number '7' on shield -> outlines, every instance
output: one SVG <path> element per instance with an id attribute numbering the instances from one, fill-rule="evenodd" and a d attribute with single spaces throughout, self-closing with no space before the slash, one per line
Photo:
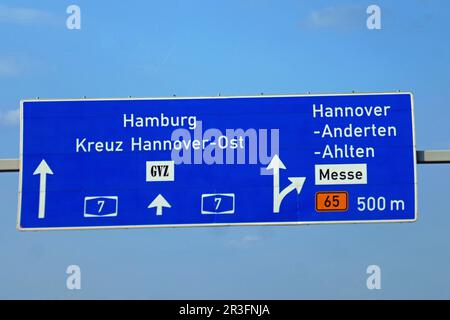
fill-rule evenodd
<path id="1" fill-rule="evenodd" d="M 93 196 L 91 197 L 85 197 L 84 202 L 84 217 L 88 218 L 103 217 L 116 217 L 118 214 L 118 196 Z"/>
<path id="2" fill-rule="evenodd" d="M 235 214 L 235 194 L 226 194 L 203 194 L 201 198 L 201 214 Z"/>

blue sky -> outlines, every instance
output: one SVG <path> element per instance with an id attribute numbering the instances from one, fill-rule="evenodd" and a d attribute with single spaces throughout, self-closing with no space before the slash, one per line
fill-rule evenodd
<path id="1" fill-rule="evenodd" d="M 215 1 L 194 1 L 128 1 L 124 2 L 76 1 L 1 1 L 0 9 L 0 158 L 18 158 L 19 129 L 17 111 L 20 99 L 37 97 L 56 98 L 94 97 L 234 95 L 368 91 L 411 91 L 415 94 L 417 149 L 450 149 L 450 52 L 448 15 L 450 3 L 444 0 L 384 1 L 274 1 L 265 0 Z M 154 299 L 241 298 L 245 299 L 356 298 L 370 299 L 389 298 L 450 298 L 450 263 L 449 246 L 450 206 L 448 199 L 449 165 L 419 166 L 419 221 L 413 224 L 305 226 L 299 227 L 258 227 L 19 233 L 16 229 L 18 175 L 12 173 L 0 174 L 0 298 L 123 298 Z M 78 264 L 82 271 L 82 291 L 66 290 L 66 266 Z M 374 2 L 382 9 L 382 30 L 367 30 L 366 25 L 366 7 Z M 366 287 L 366 267 L 373 264 L 380 265 L 382 272 L 382 290 L 369 291 Z M 79 5 L 82 15 L 81 30 L 68 30 L 65 25 L 66 9 L 69 4 Z"/>

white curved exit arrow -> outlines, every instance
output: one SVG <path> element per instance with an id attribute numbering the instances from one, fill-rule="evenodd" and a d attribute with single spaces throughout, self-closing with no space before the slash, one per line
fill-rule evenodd
<path id="1" fill-rule="evenodd" d="M 289 185 L 280 192 L 280 169 L 286 169 L 286 167 L 278 156 L 279 155 L 275 155 L 269 164 L 266 169 L 269 170 L 273 170 L 273 213 L 279 213 L 281 204 L 284 198 L 291 192 L 295 190 L 297 191 L 297 194 L 300 194 L 306 179 L 306 177 L 290 177 L 288 178 L 291 184 Z"/>

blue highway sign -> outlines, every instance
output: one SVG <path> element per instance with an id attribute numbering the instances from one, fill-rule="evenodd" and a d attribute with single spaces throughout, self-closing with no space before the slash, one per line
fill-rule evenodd
<path id="1" fill-rule="evenodd" d="M 21 139 L 18 230 L 27 230 L 246 225 L 285 225 L 327 223 L 390 222 L 413 222 L 417 217 L 416 158 L 412 93 L 383 93 L 379 94 L 347 94 L 183 98 L 27 100 L 21 102 Z"/>

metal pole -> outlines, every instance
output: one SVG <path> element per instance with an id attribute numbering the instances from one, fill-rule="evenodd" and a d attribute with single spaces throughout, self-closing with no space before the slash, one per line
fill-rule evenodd
<path id="1" fill-rule="evenodd" d="M 417 164 L 450 164 L 450 150 L 435 151 L 425 150 L 417 151 Z M 0 172 L 19 172 L 19 159 L 0 159 Z"/>
<path id="2" fill-rule="evenodd" d="M 19 167 L 20 167 L 18 159 L 0 159 L 0 172 L 19 172 Z"/>
<path id="3" fill-rule="evenodd" d="M 450 150 L 434 151 L 424 150 L 426 151 L 417 151 L 417 163 L 420 164 L 439 164 L 450 163 Z"/>

